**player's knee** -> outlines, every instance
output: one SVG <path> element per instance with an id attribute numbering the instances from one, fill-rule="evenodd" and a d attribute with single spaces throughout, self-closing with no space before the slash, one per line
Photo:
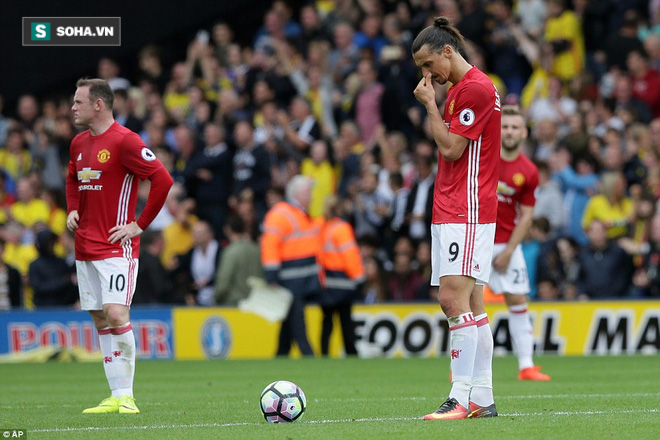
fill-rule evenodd
<path id="1" fill-rule="evenodd" d="M 127 312 L 120 307 L 107 307 L 105 311 L 105 317 L 109 326 L 114 328 L 115 327 L 119 327 L 125 325 L 128 320 Z"/>

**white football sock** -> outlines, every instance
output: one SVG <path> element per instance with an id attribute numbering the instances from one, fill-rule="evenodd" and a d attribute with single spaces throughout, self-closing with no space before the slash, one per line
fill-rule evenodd
<path id="1" fill-rule="evenodd" d="M 518 357 L 519 370 L 534 366 L 533 357 L 534 342 L 533 337 L 533 330 L 527 308 L 527 303 L 517 305 L 509 306 L 509 327 L 514 349 Z"/>
<path id="2" fill-rule="evenodd" d="M 470 397 L 470 401 L 480 406 L 485 407 L 494 403 L 492 379 L 493 338 L 487 314 L 485 313 L 475 316 L 477 331 L 477 346 L 474 367 L 472 386 Z"/>
<path id="3" fill-rule="evenodd" d="M 113 379 L 115 375 L 114 370 L 114 365 L 112 361 L 112 336 L 110 328 L 105 328 L 103 329 L 97 329 L 99 337 L 99 343 L 100 349 L 103 359 L 103 364 L 105 375 L 111 390 L 113 389 Z"/>
<path id="4" fill-rule="evenodd" d="M 476 323 L 472 313 L 467 313 L 454 317 L 449 317 L 448 319 L 450 334 L 450 347 L 452 382 L 452 388 L 449 395 L 450 398 L 455 398 L 464 408 L 469 408 L 469 396 L 471 387 L 477 343 L 477 332 Z"/>
<path id="5" fill-rule="evenodd" d="M 125 395 L 133 396 L 133 382 L 134 380 L 136 351 L 134 334 L 132 330 L 132 326 L 130 322 L 121 327 L 111 329 L 112 335 L 112 364 L 114 364 L 114 376 L 111 385 L 113 396 L 118 397 Z"/>

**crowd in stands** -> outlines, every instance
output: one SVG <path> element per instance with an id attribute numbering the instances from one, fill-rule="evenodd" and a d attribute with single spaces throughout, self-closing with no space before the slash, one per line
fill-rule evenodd
<path id="1" fill-rule="evenodd" d="M 231 24 L 221 21 L 197 34 L 180 61 L 165 64 L 159 47 L 149 44 L 137 54 L 138 76 L 123 78 L 120 65 L 108 57 L 98 61 L 98 76 L 107 80 L 115 92 L 115 119 L 140 135 L 170 172 L 176 182 L 161 213 L 142 236 L 140 271 L 134 302 L 200 305 L 231 304 L 240 299 L 227 294 L 223 250 L 231 243 L 246 239 L 242 255 L 254 255 L 249 244 L 259 240 L 263 218 L 270 206 L 283 199 L 286 182 L 300 173 L 315 178 L 310 215 L 320 217 L 326 196 L 338 195 L 342 214 L 353 225 L 364 260 L 367 276 L 360 301 L 431 301 L 429 228 L 437 154 L 423 111 L 412 93 L 420 78 L 409 49 L 415 35 L 438 15 L 448 16 L 468 40 L 464 51 L 469 61 L 490 76 L 506 104 L 520 104 L 528 120 L 531 133 L 523 152 L 537 164 L 540 173 L 534 224 L 523 245 L 532 287 L 531 298 L 541 300 L 660 297 L 660 117 L 660 0 L 315 0 L 294 11 L 284 0 L 275 0 L 251 42 L 236 42 Z M 9 118 L 0 98 L 0 251 L 0 309 L 76 304 L 73 236 L 65 229 L 66 205 L 63 195 L 71 140 L 80 129 L 71 122 L 71 96 L 42 97 L 23 95 Z"/>

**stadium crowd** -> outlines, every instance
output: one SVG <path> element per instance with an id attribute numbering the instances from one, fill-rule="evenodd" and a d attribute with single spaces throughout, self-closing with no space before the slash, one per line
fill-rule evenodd
<path id="1" fill-rule="evenodd" d="M 316 0 L 295 11 L 284 0 L 275 0 L 250 44 L 235 41 L 231 24 L 219 21 L 190 42 L 185 58 L 167 64 L 159 47 L 147 45 L 137 55 L 138 75 L 123 78 L 120 65 L 108 57 L 98 61 L 98 77 L 106 79 L 115 92 L 115 119 L 140 135 L 166 167 L 176 182 L 161 213 L 143 234 L 138 287 L 133 302 L 199 305 L 232 304 L 241 298 L 228 294 L 222 252 L 231 243 L 242 242 L 246 254 L 258 259 L 258 253 L 246 251 L 261 237 L 263 218 L 270 207 L 283 199 L 285 186 L 297 173 L 315 178 L 309 215 L 320 218 L 326 197 L 337 195 L 342 215 L 354 228 L 366 269 L 361 301 L 431 301 L 429 228 L 437 152 L 420 106 L 412 92 L 420 78 L 409 49 L 414 35 L 439 15 L 449 16 L 469 42 L 464 49 L 469 61 L 491 77 L 506 104 L 520 104 L 530 124 L 530 137 L 523 150 L 540 169 L 533 226 L 523 246 L 532 288 L 531 298 L 541 300 L 660 297 L 660 215 L 657 204 L 660 188 L 660 0 Z M 77 295 L 72 236 L 66 229 L 64 190 L 70 143 L 78 129 L 71 120 L 71 96 L 41 97 L 23 95 L 11 117 L 4 116 L 0 95 L 0 252 L 0 310 L 75 304 Z"/>

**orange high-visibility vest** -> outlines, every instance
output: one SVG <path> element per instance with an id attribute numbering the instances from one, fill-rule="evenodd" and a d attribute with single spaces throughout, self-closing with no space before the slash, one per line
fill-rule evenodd
<path id="1" fill-rule="evenodd" d="M 319 255 L 321 246 L 319 226 L 301 209 L 285 202 L 279 202 L 272 207 L 266 215 L 264 222 L 264 230 L 261 240 L 261 259 L 267 282 L 276 283 L 290 290 L 297 295 L 306 295 L 320 292 L 320 285 L 321 269 L 317 259 Z"/>
<path id="2" fill-rule="evenodd" d="M 354 293 L 357 285 L 365 279 L 365 271 L 353 229 L 350 224 L 339 218 L 335 217 L 327 221 L 321 230 L 322 244 L 320 261 L 325 273 L 325 280 L 326 294 L 341 296 Z"/>

